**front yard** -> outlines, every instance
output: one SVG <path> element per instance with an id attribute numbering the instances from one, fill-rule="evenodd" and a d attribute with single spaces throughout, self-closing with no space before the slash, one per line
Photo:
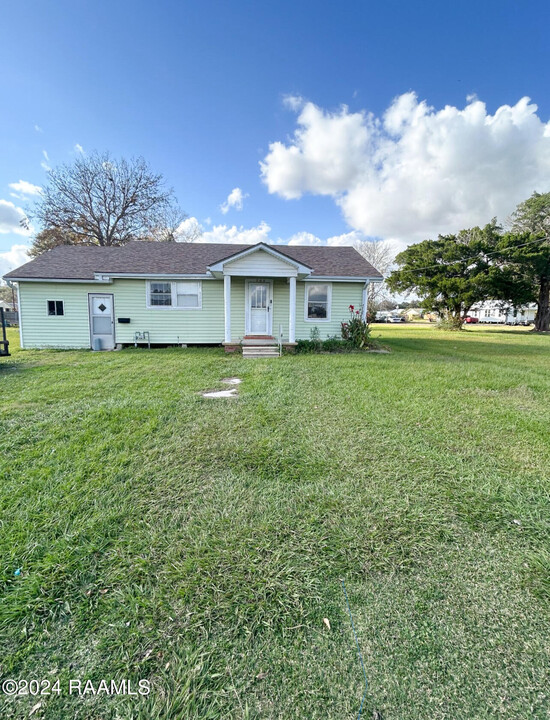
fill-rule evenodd
<path id="1" fill-rule="evenodd" d="M 356 719 L 364 685 L 341 583 L 344 578 L 370 684 L 362 717 L 404 720 L 548 718 L 550 710 L 550 545 L 550 339 L 521 330 L 478 328 L 450 335 L 428 326 L 373 326 L 392 354 L 311 355 L 247 361 L 215 349 L 126 350 L 114 353 L 17 351 L 17 333 L 10 331 L 12 357 L 0 359 L 0 537 L 2 580 L 0 603 L 0 678 L 60 680 L 61 692 L 41 697 L 0 697 L 0 717 L 58 720 L 251 719 Z M 91 680 L 150 680 L 149 696 L 68 695 L 69 679 Z M 198 392 L 219 387 L 226 375 L 242 378 L 237 399 L 206 400 Z"/>

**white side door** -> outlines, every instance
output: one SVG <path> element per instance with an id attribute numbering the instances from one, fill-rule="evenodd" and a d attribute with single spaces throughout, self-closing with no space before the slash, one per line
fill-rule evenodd
<path id="1" fill-rule="evenodd" d="M 97 341 L 99 340 L 101 350 L 112 350 L 115 346 L 114 319 L 114 305 L 113 294 L 105 294 L 89 294 L 89 312 L 91 343 L 92 348 L 96 347 Z"/>

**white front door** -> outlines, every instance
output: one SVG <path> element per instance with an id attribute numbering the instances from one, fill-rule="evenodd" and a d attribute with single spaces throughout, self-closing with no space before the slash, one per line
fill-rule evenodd
<path id="1" fill-rule="evenodd" d="M 91 343 L 92 349 L 96 348 L 99 340 L 99 349 L 104 350 L 111 350 L 115 348 L 114 325 L 114 306 L 112 294 L 89 294 L 89 309 L 90 325 Z"/>
<path id="2" fill-rule="evenodd" d="M 271 335 L 272 331 L 272 324 L 271 320 L 272 312 L 271 282 L 248 282 L 247 308 L 246 317 L 247 321 L 246 326 L 246 334 L 255 335 Z"/>

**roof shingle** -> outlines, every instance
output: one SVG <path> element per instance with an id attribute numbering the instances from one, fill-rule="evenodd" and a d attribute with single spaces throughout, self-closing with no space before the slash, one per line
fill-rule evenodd
<path id="1" fill-rule="evenodd" d="M 77 246 L 59 246 L 6 274 L 4 278 L 43 279 L 94 280 L 94 273 L 139 274 L 205 274 L 209 266 L 239 252 L 248 249 L 251 245 L 204 243 L 131 242 L 121 247 Z M 288 257 L 312 268 L 312 276 L 326 276 L 366 278 L 382 278 L 381 274 L 351 246 L 332 247 L 326 246 L 271 245 L 273 249 Z"/>

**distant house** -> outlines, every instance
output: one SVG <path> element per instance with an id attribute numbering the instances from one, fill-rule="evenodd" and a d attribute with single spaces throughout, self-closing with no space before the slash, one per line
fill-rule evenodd
<path id="1" fill-rule="evenodd" d="M 492 300 L 488 300 L 477 304 L 472 307 L 469 313 L 472 317 L 478 318 L 481 323 L 510 324 L 524 324 L 534 322 L 537 309 L 536 303 L 529 304 L 523 307 L 516 309 L 500 301 Z"/>
<path id="2" fill-rule="evenodd" d="M 382 275 L 352 247 L 247 245 L 196 243 L 131 242 L 121 247 L 57 247 L 6 275 L 5 280 L 18 285 L 21 344 L 22 348 L 81 348 L 110 349 L 145 338 L 152 344 L 223 344 L 229 350 L 248 340 L 261 339 L 265 344 L 273 343 L 281 330 L 284 344 L 292 345 L 300 338 L 308 339 L 313 328 L 317 327 L 323 337 L 340 334 L 340 323 L 348 318 L 350 304 L 365 317 L 367 309 L 367 290 L 370 282 L 382 282 Z"/>

